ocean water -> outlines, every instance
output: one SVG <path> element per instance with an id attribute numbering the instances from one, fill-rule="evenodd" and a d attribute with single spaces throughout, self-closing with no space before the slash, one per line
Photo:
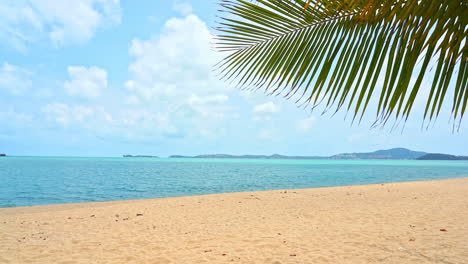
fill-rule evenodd
<path id="1" fill-rule="evenodd" d="M 409 161 L 381 160 L 253 160 L 231 159 L 163 159 L 141 158 L 92 158 L 48 157 L 1 157 L 0 162 L 0 207 L 8 207 L 68 203 L 182 196 L 245 191 L 322 187 L 440 179 L 468 177 L 468 161 Z"/>

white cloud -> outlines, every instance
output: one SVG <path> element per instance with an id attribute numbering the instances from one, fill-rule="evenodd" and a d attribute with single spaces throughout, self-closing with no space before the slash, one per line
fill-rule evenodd
<path id="1" fill-rule="evenodd" d="M 256 114 L 272 114 L 280 111 L 280 108 L 274 103 L 270 101 L 266 103 L 257 105 L 254 107 L 253 112 Z"/>
<path id="2" fill-rule="evenodd" d="M 42 109 L 46 120 L 65 128 L 71 127 L 75 127 L 93 132 L 98 135 L 107 135 L 116 136 L 129 139 L 138 140 L 176 135 L 179 131 L 173 125 L 168 115 L 157 112 L 156 113 L 143 109 L 124 109 L 120 111 L 116 111 L 111 114 L 101 106 L 72 105 L 65 103 L 56 103 L 46 104 Z"/>
<path id="3" fill-rule="evenodd" d="M 18 95 L 22 94 L 29 89 L 33 85 L 30 79 L 31 75 L 31 72 L 20 67 L 5 62 L 0 68 L 0 90 L 4 90 L 14 95 Z"/>
<path id="4" fill-rule="evenodd" d="M 213 65 L 218 61 L 220 54 L 211 49 L 212 36 L 206 24 L 196 15 L 191 14 L 183 18 L 172 18 L 165 22 L 160 34 L 154 36 L 148 40 L 133 39 L 129 52 L 135 61 L 128 68 L 133 77 L 125 83 L 127 94 L 126 102 L 133 107 L 139 107 L 155 113 L 164 113 L 170 122 L 179 131 L 184 130 L 188 133 L 202 135 L 211 135 L 212 128 L 225 117 L 228 110 L 229 98 L 226 94 L 226 85 L 218 80 L 212 72 Z"/>
<path id="5" fill-rule="evenodd" d="M 60 46 L 72 43 L 82 43 L 91 39 L 97 30 L 119 24 L 121 20 L 121 12 L 119 0 L 75 0 L 71 1 L 55 0 L 32 0 L 28 1 L 20 0 L 5 0 L 0 6 L 0 40 L 6 42 L 20 50 L 26 50 L 28 44 L 47 39 L 52 42 L 55 46 Z"/>
<path id="6" fill-rule="evenodd" d="M 271 120 L 272 117 L 274 113 L 276 113 L 280 111 L 280 107 L 276 104 L 270 101 L 266 103 L 255 105 L 252 111 L 254 115 L 253 120 Z"/>
<path id="7" fill-rule="evenodd" d="M 17 125 L 21 124 L 22 125 L 30 123 L 33 119 L 32 115 L 24 113 L 19 112 L 14 109 L 11 108 L 7 110 L 1 110 L 0 113 L 0 121 L 5 124 L 8 122 L 9 125 Z"/>
<path id="8" fill-rule="evenodd" d="M 298 121 L 297 125 L 297 129 L 301 132 L 306 132 L 310 131 L 314 124 L 316 120 L 317 119 L 313 116 L 310 117 L 299 121 Z"/>
<path id="9" fill-rule="evenodd" d="M 105 70 L 95 66 L 88 68 L 81 66 L 69 66 L 67 70 L 71 80 L 64 83 L 64 86 L 68 94 L 74 96 L 79 96 L 89 98 L 96 98 L 100 96 L 103 89 L 107 87 L 108 83 L 107 78 L 107 73 Z"/>
<path id="10" fill-rule="evenodd" d="M 116 120 L 116 124 L 121 128 L 125 128 L 126 131 L 132 131 L 132 137 L 137 137 L 142 135 L 149 134 L 153 135 L 153 136 L 161 134 L 166 135 L 170 135 L 178 133 L 177 129 L 172 123 L 170 117 L 166 114 L 157 112 L 157 113 L 142 109 L 133 109 L 131 110 L 125 110 L 122 114 L 120 118 Z"/>
<path id="11" fill-rule="evenodd" d="M 231 116 L 230 98 L 225 84 L 220 82 L 212 73 L 212 67 L 219 58 L 219 54 L 210 49 L 211 34 L 206 24 L 193 14 L 183 18 L 172 18 L 167 21 L 159 34 L 147 40 L 133 39 L 129 52 L 134 61 L 129 65 L 130 78 L 124 84 L 125 94 L 116 94 L 114 98 L 123 95 L 122 101 L 125 105 L 106 102 L 99 106 L 96 105 L 103 98 L 98 98 L 108 86 L 107 72 L 97 67 L 72 66 L 68 68 L 69 78 L 64 84 L 67 94 L 97 99 L 93 105 L 75 105 L 64 102 L 59 102 L 46 105 L 42 108 L 42 113 L 49 122 L 65 127 L 81 128 L 99 135 L 109 135 L 134 140 L 155 140 L 159 138 L 206 137 L 210 140 L 224 132 L 219 124 Z"/>
<path id="12" fill-rule="evenodd" d="M 183 15 L 188 15 L 192 13 L 193 12 L 193 8 L 192 8 L 191 4 L 184 2 L 182 2 L 176 1 L 173 6 L 174 9 L 179 12 Z"/>
<path id="13" fill-rule="evenodd" d="M 67 126 L 76 123 L 81 123 L 86 121 L 90 118 L 94 116 L 95 112 L 94 108 L 83 106 L 71 106 L 67 104 L 59 103 L 52 103 L 43 107 L 42 110 L 46 115 L 46 120 L 53 121 L 62 125 Z"/>
<path id="14" fill-rule="evenodd" d="M 215 105 L 225 103 L 227 100 L 228 102 L 229 97 L 223 94 L 218 94 L 220 95 L 215 95 L 203 97 L 200 97 L 195 95 L 191 97 L 190 96 L 189 103 L 191 105 L 204 105 L 211 104 Z"/>
<path id="15" fill-rule="evenodd" d="M 134 77 L 126 83 L 127 89 L 147 101 L 152 101 L 156 99 L 165 99 L 183 96 L 187 98 L 187 94 L 194 93 L 198 94 L 202 93 L 206 94 L 218 90 L 219 82 L 212 74 L 212 67 L 218 60 L 219 54 L 210 49 L 210 43 L 212 36 L 206 24 L 193 14 L 183 18 L 171 18 L 165 24 L 161 34 L 156 36 L 149 40 L 133 40 L 129 52 L 136 60 L 128 67 Z"/>
<path id="16" fill-rule="evenodd" d="M 262 129 L 258 134 L 258 138 L 265 140 L 276 140 L 278 139 L 276 134 L 274 130 L 272 129 Z"/>
<path id="17" fill-rule="evenodd" d="M 35 127 L 33 124 L 34 119 L 32 115 L 28 113 L 19 112 L 12 107 L 5 109 L 4 105 L 0 111 L 0 145 L 2 145 L 2 140 L 10 140 L 10 138 L 14 138 L 18 136 L 18 134 L 24 131 L 29 131 L 35 129 Z"/>
<path id="18" fill-rule="evenodd" d="M 227 109 L 226 103 L 229 99 L 228 95 L 221 94 L 217 95 L 207 96 L 201 97 L 196 95 L 192 95 L 188 100 L 188 104 L 191 108 L 194 111 L 204 118 L 216 118 L 220 119 L 225 117 L 224 113 Z"/>

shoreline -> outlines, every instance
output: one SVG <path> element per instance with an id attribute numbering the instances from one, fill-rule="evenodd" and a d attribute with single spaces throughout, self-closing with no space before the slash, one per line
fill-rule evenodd
<path id="1" fill-rule="evenodd" d="M 468 196 L 468 177 L 452 179 L 301 189 L 284 189 L 278 190 L 132 200 L 4 208 L 0 209 L 0 263 L 222 263 L 461 263 L 468 258 Z"/>
<path id="2" fill-rule="evenodd" d="M 7 207 L 0 207 L 0 216 L 1 214 L 1 210 L 7 209 L 26 208 L 40 207 L 69 206 L 84 207 L 91 204 L 97 204 L 94 206 L 99 206 L 99 204 L 104 204 L 100 206 L 106 206 L 105 203 L 110 203 L 110 204 L 130 202 L 149 201 L 153 200 L 168 199 L 180 198 L 199 197 L 205 196 L 226 195 L 234 194 L 253 193 L 269 192 L 280 191 L 302 191 L 320 189 L 343 188 L 349 187 L 364 186 L 375 186 L 385 184 L 415 183 L 424 182 L 434 182 L 454 180 L 461 179 L 468 179 L 468 175 L 462 176 L 455 176 L 450 178 L 425 180 L 392 182 L 386 182 L 366 184 L 345 185 L 335 186 L 320 187 L 302 188 L 291 188 L 293 189 L 285 188 L 267 190 L 245 191 L 219 193 L 197 194 L 193 195 L 175 196 L 163 197 L 147 198 L 135 199 L 111 200 L 99 201 L 81 202 L 59 203 L 50 204 L 34 205 L 19 206 Z"/>

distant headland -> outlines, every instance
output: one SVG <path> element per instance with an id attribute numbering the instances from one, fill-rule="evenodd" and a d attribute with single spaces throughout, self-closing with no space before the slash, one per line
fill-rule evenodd
<path id="1" fill-rule="evenodd" d="M 8 155 L 4 154 L 0 154 L 0 157 L 6 157 Z"/>
<path id="2" fill-rule="evenodd" d="M 434 153 L 431 153 L 427 154 L 416 159 L 421 160 L 468 160 L 468 156 L 458 156 L 447 154 Z"/>
<path id="3" fill-rule="evenodd" d="M 219 154 L 205 154 L 193 156 L 175 155 L 170 156 L 169 158 L 208 158 L 231 159 L 319 159 L 362 160 L 439 160 L 468 160 L 468 156 L 457 156 L 446 154 L 437 154 L 411 150 L 404 148 L 391 148 L 393 149 L 379 150 L 373 152 L 353 153 L 342 153 L 330 156 L 289 156 L 277 154 L 269 155 L 241 155 Z"/>
<path id="4" fill-rule="evenodd" d="M 220 154 L 205 154 L 192 156 L 182 155 L 172 155 L 168 158 L 199 159 L 207 158 L 214 159 L 291 159 L 302 160 L 311 159 L 353 160 L 468 160 L 468 156 L 459 156 L 447 154 L 433 153 L 429 153 L 421 151 L 415 151 L 405 148 L 391 148 L 393 149 L 379 150 L 371 152 L 342 153 L 329 156 L 292 156 L 276 154 L 270 155 L 242 155 Z M 133 155 L 127 154 L 122 156 L 125 158 L 159 158 L 158 156 L 146 155 Z"/>
<path id="5" fill-rule="evenodd" d="M 210 158 L 231 159 L 325 159 L 328 157 L 314 156 L 289 156 L 277 154 L 269 155 L 240 155 L 220 154 L 205 154 L 201 155 L 193 156 L 173 155 L 168 158 Z"/>

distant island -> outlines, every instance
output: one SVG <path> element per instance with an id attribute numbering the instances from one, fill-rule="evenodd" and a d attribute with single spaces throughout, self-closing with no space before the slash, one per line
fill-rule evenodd
<path id="1" fill-rule="evenodd" d="M 458 156 L 447 154 L 434 153 L 430 153 L 428 154 L 427 154 L 417 158 L 417 160 L 468 160 L 468 156 Z"/>
<path id="2" fill-rule="evenodd" d="M 0 157 L 6 157 L 6 154 L 0 154 Z"/>
<path id="3" fill-rule="evenodd" d="M 127 154 L 122 156 L 125 158 L 159 158 L 158 156 L 144 155 L 133 155 Z"/>
<path id="4" fill-rule="evenodd" d="M 189 156 L 177 155 L 173 155 L 168 158 L 211 158 L 232 159 L 325 159 L 328 157 L 314 156 L 288 156 L 276 154 L 270 155 L 239 155 L 219 154 L 202 154 L 204 155 Z"/>
<path id="5" fill-rule="evenodd" d="M 404 148 L 393 148 L 386 150 L 378 150 L 373 152 L 353 153 L 343 153 L 330 156 L 289 156 L 277 154 L 269 155 L 241 155 L 219 154 L 205 154 L 193 156 L 175 155 L 169 156 L 169 158 L 207 158 L 230 159 L 331 159 L 354 160 L 431 160 L 468 160 L 468 157 L 445 154 L 437 154 L 411 150 Z"/>
<path id="6" fill-rule="evenodd" d="M 393 149 L 379 150 L 371 152 L 342 153 L 330 156 L 290 156 L 278 154 L 268 155 L 242 155 L 220 154 L 204 154 L 192 156 L 182 155 L 172 155 L 168 158 L 202 159 L 210 158 L 213 159 L 287 159 L 306 160 L 313 159 L 354 160 L 468 160 L 468 156 L 459 156 L 447 154 L 433 153 L 429 153 L 421 151 L 415 151 L 405 148 L 391 148 Z M 133 155 L 127 154 L 122 156 L 125 158 L 159 158 L 158 156 L 146 155 Z"/>
<path id="7" fill-rule="evenodd" d="M 378 150 L 373 152 L 363 153 L 344 153 L 335 155 L 330 157 L 332 159 L 388 159 L 405 160 L 409 160 L 416 159 L 428 153 L 419 151 L 414 151 L 404 148 L 394 148 L 386 150 Z"/>

